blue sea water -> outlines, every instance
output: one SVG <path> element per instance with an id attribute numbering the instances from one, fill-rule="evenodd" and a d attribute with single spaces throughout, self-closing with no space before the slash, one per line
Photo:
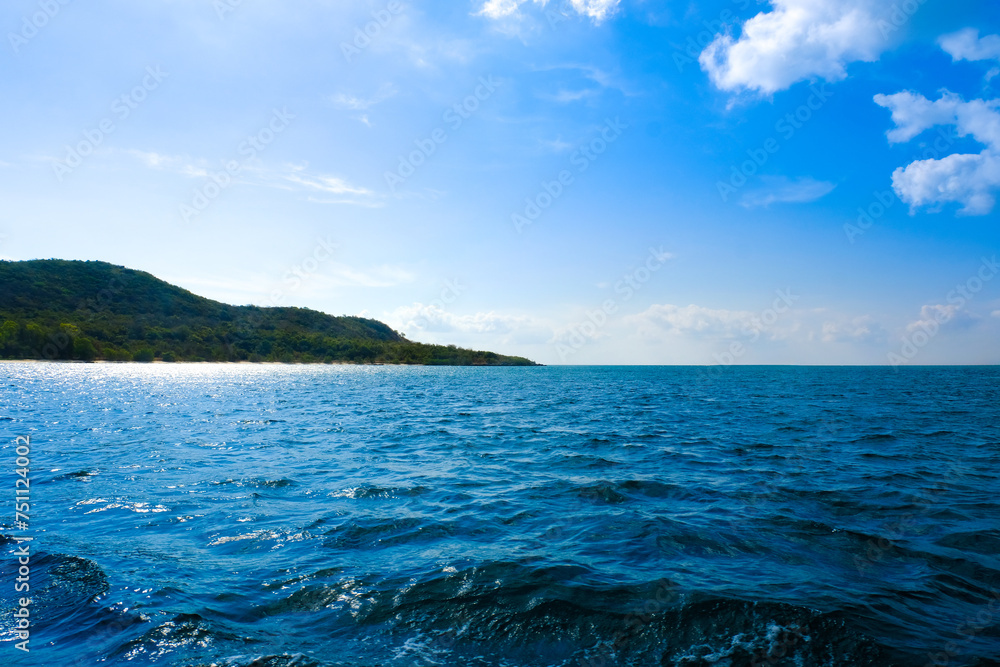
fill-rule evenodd
<path id="1" fill-rule="evenodd" d="M 210 665 L 283 667 L 321 665 L 644 665 L 685 666 L 999 665 L 1000 635 L 1000 368 L 600 367 L 482 368 L 339 366 L 0 363 L 0 476 L 8 486 L 2 528 L 0 660 L 23 665 Z M 16 538 L 30 537 L 30 654 L 17 649 Z M 16 436 L 30 436 L 30 525 L 14 526 Z"/>

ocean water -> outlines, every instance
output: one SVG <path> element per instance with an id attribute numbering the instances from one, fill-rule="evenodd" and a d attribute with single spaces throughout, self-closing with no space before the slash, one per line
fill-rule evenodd
<path id="1" fill-rule="evenodd" d="M 1000 642 L 1000 368 L 939 368 L 615 367 L 469 368 L 1 363 L 0 373 L 0 477 L 8 486 L 2 524 L 0 660 L 23 665 L 208 665 L 284 667 L 322 665 L 684 666 L 999 665 Z M 17 650 L 16 537 L 30 546 L 30 653 Z M 30 435 L 30 519 L 26 528 L 15 526 L 16 437 Z"/>

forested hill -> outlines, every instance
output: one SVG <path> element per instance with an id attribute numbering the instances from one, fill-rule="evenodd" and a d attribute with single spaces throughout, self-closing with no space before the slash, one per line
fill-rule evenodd
<path id="1" fill-rule="evenodd" d="M 446 346 L 420 344 L 408 341 L 384 323 L 360 317 L 333 316 L 305 308 L 234 306 L 207 299 L 142 272 L 98 261 L 34 260 L 18 262 L 0 261 L 0 358 L 12 359 L 218 361 L 340 362 L 469 365 L 535 365 L 526 359 Z"/>

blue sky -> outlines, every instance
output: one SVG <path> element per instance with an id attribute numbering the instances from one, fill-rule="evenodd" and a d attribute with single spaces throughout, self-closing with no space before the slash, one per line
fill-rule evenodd
<path id="1" fill-rule="evenodd" d="M 1000 239 L 1000 5 L 986 1 L 809 0 L 672 2 L 629 0 L 483 0 L 448 2 L 212 0 L 113 1 L 7 0 L 2 9 L 0 188 L 0 257 L 98 259 L 141 269 L 206 296 L 237 304 L 294 305 L 382 319 L 411 338 L 524 355 L 545 363 L 737 364 L 756 363 L 875 364 L 999 363 L 1000 354 L 1000 271 L 993 262 Z"/>

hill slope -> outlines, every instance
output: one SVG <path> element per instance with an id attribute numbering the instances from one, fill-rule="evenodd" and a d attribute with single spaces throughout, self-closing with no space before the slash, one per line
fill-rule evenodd
<path id="1" fill-rule="evenodd" d="M 336 317 L 308 309 L 284 307 L 231 306 L 199 296 L 145 273 L 106 263 L 59 260 L 36 260 L 20 262 L 0 261 L 0 359 L 40 359 L 173 360 L 398 363 L 467 365 L 534 365 L 526 359 L 464 349 L 410 342 L 380 321 L 357 317 Z"/>

